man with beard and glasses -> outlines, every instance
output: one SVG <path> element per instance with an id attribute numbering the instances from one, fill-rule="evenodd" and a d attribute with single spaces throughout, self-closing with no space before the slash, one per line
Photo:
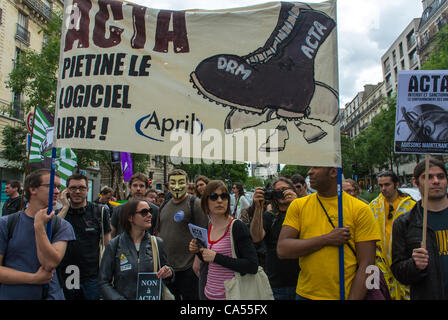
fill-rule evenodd
<path id="1" fill-rule="evenodd" d="M 425 175 L 428 175 L 428 203 L 423 205 L 421 199 L 412 210 L 400 216 L 393 225 L 392 254 L 392 264 L 391 268 L 394 275 L 403 284 L 410 285 L 410 300 L 432 300 L 448 298 L 448 222 L 447 173 L 445 165 L 442 161 L 430 157 L 428 173 L 425 168 L 425 160 L 418 163 L 414 170 L 413 184 L 418 187 L 423 198 L 425 186 Z M 424 205 L 427 210 L 427 237 L 426 248 L 422 244 L 423 222 Z"/>
<path id="2" fill-rule="evenodd" d="M 198 278 L 193 270 L 193 266 L 195 255 L 189 252 L 189 243 L 193 238 L 190 232 L 188 223 L 207 229 L 208 219 L 201 208 L 201 203 L 200 199 L 187 193 L 188 176 L 185 171 L 179 169 L 175 169 L 168 174 L 168 185 L 172 198 L 161 206 L 156 225 L 156 234 L 164 240 L 169 265 L 173 267 L 175 271 L 175 277 L 174 282 L 169 287 L 171 291 L 175 296 L 177 300 L 199 300 L 199 295 Z"/>

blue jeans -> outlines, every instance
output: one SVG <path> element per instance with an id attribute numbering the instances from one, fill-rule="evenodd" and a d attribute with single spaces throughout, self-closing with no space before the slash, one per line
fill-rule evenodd
<path id="1" fill-rule="evenodd" d="M 310 299 L 300 296 L 301 295 L 296 294 L 295 300 L 303 301 L 310 300 Z"/>
<path id="2" fill-rule="evenodd" d="M 84 297 L 85 300 L 99 300 L 98 280 L 95 276 L 95 278 L 90 278 L 83 281 L 80 284 Z"/>
<path id="3" fill-rule="evenodd" d="M 276 300 L 295 300 L 296 296 L 296 287 L 284 287 L 280 288 L 272 288 L 273 293 L 275 301 Z"/>
<path id="4" fill-rule="evenodd" d="M 96 277 L 92 278 L 84 279 L 80 282 L 80 289 L 68 289 L 64 286 L 63 288 L 66 301 L 67 300 L 99 300 L 99 296 L 98 281 Z"/>

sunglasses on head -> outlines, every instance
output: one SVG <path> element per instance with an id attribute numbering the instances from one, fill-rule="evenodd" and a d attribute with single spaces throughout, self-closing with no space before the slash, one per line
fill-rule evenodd
<path id="1" fill-rule="evenodd" d="M 135 212 L 139 214 L 143 217 L 145 217 L 152 212 L 151 208 L 147 209 L 149 208 L 145 208 L 140 211 Z"/>
<path id="2" fill-rule="evenodd" d="M 208 195 L 208 198 L 213 201 L 217 201 L 219 196 L 222 200 L 229 200 L 230 198 L 230 197 L 229 193 L 224 193 L 220 194 L 214 193 L 212 193 Z"/>

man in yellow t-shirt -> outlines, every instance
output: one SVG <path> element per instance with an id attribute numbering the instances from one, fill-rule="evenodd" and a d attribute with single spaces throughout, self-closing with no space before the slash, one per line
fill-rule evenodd
<path id="1" fill-rule="evenodd" d="M 344 245 L 345 299 L 364 299 L 366 292 L 367 266 L 375 264 L 375 243 L 381 238 L 372 213 L 367 205 L 361 201 L 343 192 L 343 228 L 334 228 L 329 221 L 330 218 L 334 226 L 338 226 L 337 168 L 324 167 L 311 167 L 308 173 L 311 187 L 318 192 L 305 197 L 294 200 L 289 207 L 286 216 L 278 241 L 277 252 L 279 257 L 292 259 L 299 257 L 300 270 L 296 291 L 299 297 L 307 299 L 320 300 L 334 300 L 339 299 L 339 246 Z M 356 253 L 356 257 L 349 247 L 349 243 Z"/>

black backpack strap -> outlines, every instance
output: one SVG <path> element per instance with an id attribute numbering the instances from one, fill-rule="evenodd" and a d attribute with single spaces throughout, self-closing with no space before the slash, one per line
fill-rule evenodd
<path id="1" fill-rule="evenodd" d="M 10 240 L 12 239 L 14 231 L 18 221 L 21 212 L 16 212 L 16 213 L 8 215 L 7 222 L 7 228 L 8 234 L 6 246 L 5 250 L 5 254 L 3 258 L 3 262 L 5 262 L 5 259 L 8 246 Z M 55 215 L 52 219 L 51 221 L 52 225 L 52 232 L 51 237 L 52 239 L 57 232 L 58 232 L 61 226 L 61 218 Z"/>
<path id="2" fill-rule="evenodd" d="M 60 230 L 61 224 L 62 219 L 59 217 L 55 215 L 54 215 L 51 221 L 52 225 L 51 239 L 53 239 L 57 232 Z"/>
<path id="3" fill-rule="evenodd" d="M 194 214 L 194 211 L 195 201 L 197 197 L 192 195 L 190 198 L 190 205 L 191 215 L 193 218 Z"/>
<path id="4" fill-rule="evenodd" d="M 20 212 L 18 212 L 8 215 L 7 221 L 8 239 L 8 243 L 11 238 L 12 238 L 14 230 L 19 218 Z"/>
<path id="5" fill-rule="evenodd" d="M 159 234 L 160 232 L 159 227 L 160 229 L 160 219 L 162 210 L 165 206 L 171 199 L 168 200 L 163 202 L 160 207 L 159 207 L 155 225 L 153 229 L 153 233 L 156 234 L 156 233 Z"/>

